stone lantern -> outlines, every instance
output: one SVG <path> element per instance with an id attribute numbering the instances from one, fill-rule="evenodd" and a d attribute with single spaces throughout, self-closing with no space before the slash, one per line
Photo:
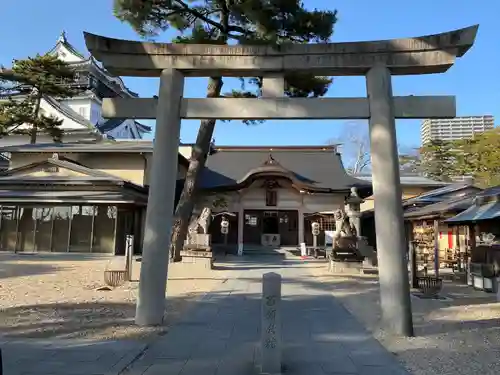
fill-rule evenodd
<path id="1" fill-rule="evenodd" d="M 356 187 L 351 187 L 351 192 L 349 196 L 346 200 L 346 212 L 352 225 L 353 225 L 356 231 L 356 236 L 359 237 L 361 236 L 361 232 L 360 217 L 361 217 L 360 206 L 364 201 L 363 199 L 359 197 Z"/>

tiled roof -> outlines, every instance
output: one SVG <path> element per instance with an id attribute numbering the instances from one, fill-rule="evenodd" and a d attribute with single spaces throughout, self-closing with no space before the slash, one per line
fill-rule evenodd
<path id="1" fill-rule="evenodd" d="M 412 198 L 405 200 L 405 205 L 408 205 L 420 202 L 434 202 L 443 201 L 443 196 L 468 188 L 474 188 L 473 184 L 460 182 L 460 183 L 449 184 L 449 185 L 424 193 Z M 478 187 L 477 192 L 481 191 Z"/>
<path id="2" fill-rule="evenodd" d="M 467 209 L 472 203 L 477 193 L 470 193 L 464 196 L 456 197 L 432 204 L 413 210 L 407 211 L 404 216 L 409 219 L 414 218 L 437 216 L 441 214 L 449 213 L 453 213 L 460 212 Z"/>
<path id="3" fill-rule="evenodd" d="M 127 120 L 123 119 L 120 119 L 117 118 L 113 119 L 109 119 L 103 122 L 97 124 L 96 127 L 103 133 L 105 133 L 118 127 L 125 121 Z M 141 133 L 147 133 L 151 132 L 152 128 L 146 125 L 140 123 L 136 121 L 134 121 L 136 126 Z"/>
<path id="4" fill-rule="evenodd" d="M 446 182 L 433 180 L 422 176 L 416 176 L 400 175 L 400 181 L 403 186 L 423 186 L 428 187 L 426 186 L 432 187 L 434 186 L 439 187 L 446 186 L 450 184 Z M 372 176 L 360 175 L 355 175 L 356 178 L 367 181 L 372 181 Z"/>
<path id="5" fill-rule="evenodd" d="M 208 157 L 206 167 L 202 174 L 201 187 L 205 189 L 220 189 L 229 188 L 243 184 L 254 173 L 265 173 L 268 168 L 271 175 L 275 168 L 277 173 L 283 173 L 312 190 L 324 190 L 348 192 L 352 186 L 371 191 L 371 186 L 369 182 L 357 179 L 347 174 L 344 169 L 339 155 L 333 148 L 323 147 L 231 147 L 216 147 L 215 152 Z M 269 168 L 270 164 L 266 162 L 272 157 L 278 166 L 274 168 Z"/>
<path id="6" fill-rule="evenodd" d="M 103 152 L 115 152 L 138 153 L 153 153 L 153 145 L 151 141 L 133 140 L 134 141 L 124 140 L 122 141 L 78 142 L 71 142 L 58 144 L 54 143 L 46 143 L 19 145 L 8 146 L 0 148 L 0 152 L 33 152 L 37 153 L 44 152 L 50 153 L 65 152 L 71 153 L 80 152 L 94 153 Z"/>
<path id="7" fill-rule="evenodd" d="M 473 204 L 464 211 L 453 217 L 445 221 L 445 222 L 453 224 L 468 223 L 474 223 L 479 221 L 497 219 L 500 217 L 500 202 L 497 197 L 497 199 L 480 204 Z"/>
<path id="8" fill-rule="evenodd" d="M 58 143 L 43 143 L 19 145 L 0 147 L 0 153 L 6 152 L 15 153 L 109 153 L 140 153 L 149 154 L 153 152 L 153 141 L 147 140 L 103 140 L 101 141 L 89 141 Z M 180 164 L 188 165 L 188 160 L 180 154 L 178 156 Z"/>

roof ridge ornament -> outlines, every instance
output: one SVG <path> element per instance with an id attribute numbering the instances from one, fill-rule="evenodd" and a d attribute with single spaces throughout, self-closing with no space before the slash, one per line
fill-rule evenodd
<path id="1" fill-rule="evenodd" d="M 67 38 L 65 30 L 63 30 L 60 35 L 58 39 L 58 42 L 65 43 L 67 43 Z"/>
<path id="2" fill-rule="evenodd" d="M 280 163 L 272 156 L 272 153 L 269 153 L 268 158 L 264 163 L 264 165 L 278 165 L 279 167 Z"/>

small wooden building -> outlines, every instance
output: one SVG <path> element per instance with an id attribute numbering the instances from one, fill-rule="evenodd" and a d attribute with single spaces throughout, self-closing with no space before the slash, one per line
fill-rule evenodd
<path id="1" fill-rule="evenodd" d="M 152 147 L 152 142 L 108 141 L 104 142 L 80 142 L 60 144 L 41 144 L 14 146 L 2 149 L 11 154 L 11 169 L 0 173 L 0 251 L 7 251 L 27 253 L 38 252 L 71 252 L 125 254 L 125 236 L 134 235 L 134 252 L 140 254 L 149 186 L 149 170 Z M 179 177 L 184 177 L 188 161 L 179 153 Z M 183 184 L 177 184 L 177 200 Z"/>
<path id="2" fill-rule="evenodd" d="M 414 219 L 409 220 L 411 213 L 415 212 L 414 217 L 418 218 L 420 214 L 420 210 L 433 205 L 456 197 L 460 200 L 465 194 L 472 193 L 476 193 L 481 190 L 475 187 L 469 182 L 462 182 L 452 184 L 448 183 L 444 183 L 441 187 L 433 189 L 412 197 L 402 200 L 402 207 L 409 223 Z M 376 249 L 376 239 L 374 217 L 374 209 L 362 212 L 362 218 L 361 223 L 363 236 L 367 237 L 368 243 Z M 450 235 L 444 227 L 440 237 L 441 247 L 446 248 Z M 430 210 L 439 210 L 443 207 L 430 207 Z M 428 211 L 423 211 L 422 215 L 428 214 Z M 468 207 L 467 205 L 464 209 Z"/>
<path id="3" fill-rule="evenodd" d="M 444 267 L 456 267 L 460 269 L 464 267 L 467 256 L 467 242 L 468 232 L 466 227 L 460 226 L 453 228 L 446 224 L 445 220 L 452 217 L 465 210 L 471 205 L 477 191 L 462 191 L 462 193 L 437 203 L 432 204 L 414 209 L 409 208 L 405 214 L 405 220 L 407 224 L 407 237 L 415 254 L 415 259 L 417 266 L 428 269 L 433 268 L 439 272 L 439 268 Z"/>
<path id="4" fill-rule="evenodd" d="M 468 284 L 480 289 L 492 292 L 497 292 L 497 284 L 496 279 L 500 274 L 500 186 L 487 189 L 476 195 L 467 209 L 455 216 L 445 220 L 446 225 L 456 228 L 462 226 L 466 226 L 470 234 L 470 262 L 468 272 Z"/>

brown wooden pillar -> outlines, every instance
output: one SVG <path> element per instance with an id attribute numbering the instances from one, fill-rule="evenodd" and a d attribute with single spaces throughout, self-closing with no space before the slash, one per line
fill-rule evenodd
<path id="1" fill-rule="evenodd" d="M 455 226 L 454 225 L 453 230 L 455 234 L 455 244 L 454 249 L 453 249 L 456 255 L 457 269 L 458 272 L 462 271 L 461 256 L 460 237 L 460 226 Z"/>
<path id="2" fill-rule="evenodd" d="M 416 245 L 414 241 L 414 226 L 412 221 L 408 221 L 406 224 L 407 230 L 408 253 L 408 257 L 410 266 L 410 284 L 412 288 L 418 288 L 417 273 L 416 250 Z"/>
<path id="3" fill-rule="evenodd" d="M 468 262 L 470 262 L 472 258 L 472 255 L 476 246 L 476 231 L 475 224 L 469 224 L 468 227 Z"/>
<path id="4" fill-rule="evenodd" d="M 434 222 L 434 258 L 435 278 L 439 277 L 439 268 L 440 264 L 439 259 L 439 220 L 435 219 Z"/>

